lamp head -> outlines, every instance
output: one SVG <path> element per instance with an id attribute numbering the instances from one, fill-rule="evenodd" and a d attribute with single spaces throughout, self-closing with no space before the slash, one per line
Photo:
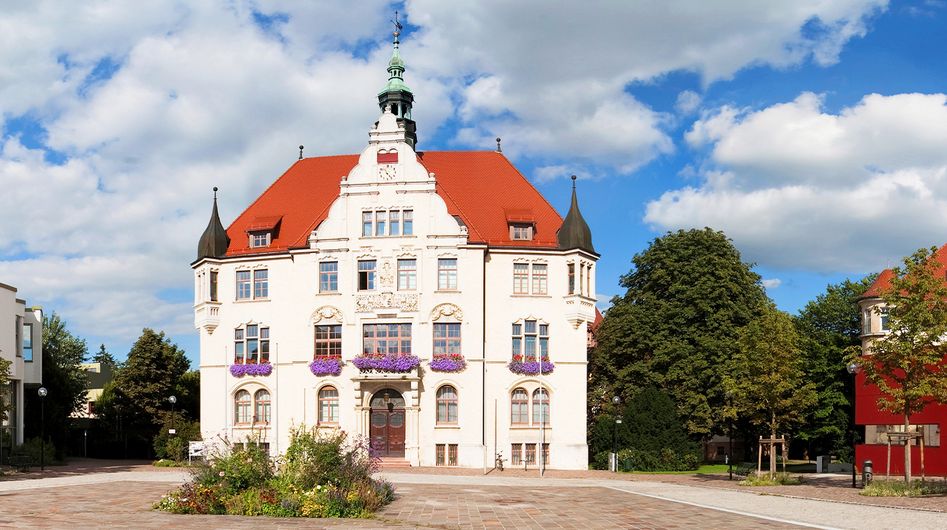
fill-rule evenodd
<path id="1" fill-rule="evenodd" d="M 175 395 L 171 395 L 168 399 L 168 400 L 171 404 L 175 404 L 177 401 L 177 399 Z"/>
<path id="2" fill-rule="evenodd" d="M 39 396 L 39 397 L 44 398 L 48 395 L 48 390 L 44 387 L 40 387 L 37 392 Z"/>
<path id="3" fill-rule="evenodd" d="M 857 374 L 860 369 L 860 365 L 854 362 L 848 364 L 846 368 L 849 374 Z"/>
<path id="4" fill-rule="evenodd" d="M 612 402 L 615 406 L 616 405 L 620 404 L 621 400 L 621 399 L 619 396 L 615 395 L 614 397 L 613 395 Z"/>

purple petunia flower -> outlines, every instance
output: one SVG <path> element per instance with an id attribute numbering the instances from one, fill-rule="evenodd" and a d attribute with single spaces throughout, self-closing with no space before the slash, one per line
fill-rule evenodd
<path id="1" fill-rule="evenodd" d="M 337 357 L 321 357 L 313 360 L 309 365 L 309 367 L 312 373 L 317 376 L 322 376 L 331 375 L 336 376 L 340 375 L 342 369 L 343 363 L 341 359 Z"/>
<path id="2" fill-rule="evenodd" d="M 429 362 L 431 370 L 439 372 L 459 372 L 465 369 L 466 365 L 466 362 L 462 356 L 456 355 L 450 356 L 437 356 Z"/>
<path id="3" fill-rule="evenodd" d="M 510 371 L 517 374 L 526 375 L 548 374 L 553 372 L 555 365 L 546 359 L 541 360 L 543 361 L 525 361 L 513 360 L 508 365 Z"/>
<path id="4" fill-rule="evenodd" d="M 411 355 L 368 356 L 362 355 L 353 359 L 353 363 L 361 372 L 382 372 L 403 373 L 411 371 L 419 366 L 420 360 L 417 356 Z"/>
<path id="5" fill-rule="evenodd" d="M 268 376 L 272 373 L 273 367 L 270 363 L 251 364 L 237 364 L 231 365 L 229 369 L 231 374 L 235 377 L 241 377 L 245 375 L 256 376 Z"/>

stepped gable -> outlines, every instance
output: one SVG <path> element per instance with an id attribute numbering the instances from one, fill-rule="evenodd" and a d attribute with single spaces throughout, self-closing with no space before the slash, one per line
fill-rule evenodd
<path id="1" fill-rule="evenodd" d="M 467 227 L 469 242 L 486 244 L 497 247 L 537 248 L 558 248 L 557 234 L 563 219 L 528 180 L 500 153 L 492 151 L 462 151 L 442 152 L 432 151 L 419 154 L 419 160 L 428 171 L 435 173 L 438 194 L 445 202 L 450 213 L 460 218 Z M 326 217 L 330 206 L 339 195 L 341 178 L 349 173 L 358 161 L 358 155 L 341 155 L 301 159 L 295 163 L 240 215 L 227 230 L 230 241 L 226 256 L 269 254 L 307 247 L 310 234 Z M 248 232 L 258 219 L 281 218 L 279 229 L 269 246 L 264 248 L 249 248 Z M 535 235 L 532 241 L 511 241 L 509 231 L 509 220 L 533 222 L 535 227 Z M 515 212 L 515 219 L 511 219 L 511 212 Z"/>

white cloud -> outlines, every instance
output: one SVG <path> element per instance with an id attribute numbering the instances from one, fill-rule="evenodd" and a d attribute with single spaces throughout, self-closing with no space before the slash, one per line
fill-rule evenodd
<path id="1" fill-rule="evenodd" d="M 761 283 L 767 289 L 773 289 L 777 288 L 782 284 L 782 280 L 777 278 L 772 278 L 770 279 L 763 279 Z"/>
<path id="2" fill-rule="evenodd" d="M 947 114 L 947 96 L 940 94 L 867 95 L 857 104 L 832 114 L 823 110 L 820 97 L 806 93 L 795 100 L 756 111 L 738 110 L 725 107 L 697 122 L 687 136 L 691 145 L 711 147 L 702 185 L 669 191 L 647 205 L 645 220 L 660 229 L 709 226 L 725 231 L 740 247 L 749 260 L 768 266 L 808 268 L 825 272 L 872 271 L 883 267 L 892 256 L 905 255 L 917 247 L 940 243 L 947 232 L 947 220 L 942 213 L 947 205 Z"/>
<path id="3" fill-rule="evenodd" d="M 690 114 L 697 110 L 701 104 L 702 98 L 700 94 L 690 90 L 684 90 L 678 94 L 675 107 L 678 112 L 685 115 Z"/>

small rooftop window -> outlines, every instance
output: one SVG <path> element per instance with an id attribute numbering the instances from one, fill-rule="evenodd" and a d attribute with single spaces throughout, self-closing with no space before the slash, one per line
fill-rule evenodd
<path id="1" fill-rule="evenodd" d="M 272 232 L 270 231 L 257 231 L 250 233 L 250 237 L 249 244 L 250 248 L 255 248 L 266 247 L 271 244 Z"/>
<path id="2" fill-rule="evenodd" d="M 510 223 L 510 240 L 519 240 L 528 241 L 533 239 L 533 224 L 529 223 Z"/>

